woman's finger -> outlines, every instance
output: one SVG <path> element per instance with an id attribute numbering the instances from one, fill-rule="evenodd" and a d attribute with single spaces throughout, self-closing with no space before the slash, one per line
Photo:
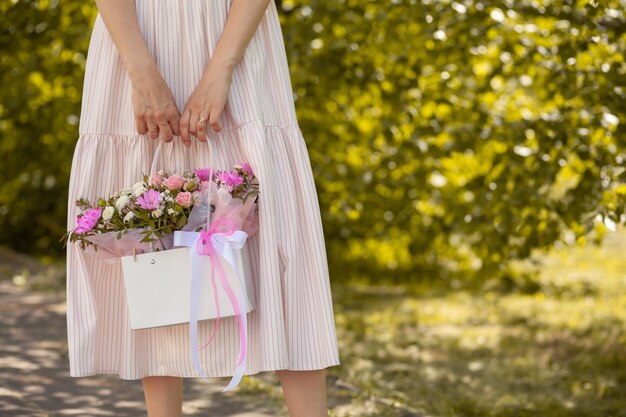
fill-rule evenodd
<path id="1" fill-rule="evenodd" d="M 205 142 L 207 141 L 206 134 L 206 130 L 207 122 L 209 117 L 208 115 L 204 116 L 205 112 L 204 112 L 199 115 L 199 116 L 197 124 L 197 132 L 198 132 L 197 136 L 199 140 Z"/>
<path id="2" fill-rule="evenodd" d="M 173 121 L 178 119 L 178 110 L 172 98 L 172 101 L 168 103 L 163 109 L 159 109 L 155 112 L 154 117 L 157 123 L 162 134 L 161 136 L 164 142 L 172 142 L 173 138 L 173 131 L 171 128 L 171 124 Z"/>
<path id="3" fill-rule="evenodd" d="M 159 128 L 162 134 L 162 138 L 164 142 L 168 142 L 166 143 L 172 142 L 173 138 L 173 133 L 168 122 L 161 122 L 163 123 L 159 123 Z"/>
<path id="4" fill-rule="evenodd" d="M 168 120 L 170 127 L 170 128 L 174 135 L 179 136 L 181 135 L 179 124 L 180 122 L 180 116 L 181 115 L 177 114 L 173 116 Z"/>
<path id="5" fill-rule="evenodd" d="M 220 121 L 220 116 L 222 112 L 222 110 L 221 109 L 217 109 L 212 111 L 211 110 L 209 123 L 211 127 L 215 132 L 219 132 L 222 129 Z"/>
<path id="6" fill-rule="evenodd" d="M 174 138 L 173 139 L 174 134 L 179 136 L 180 132 L 178 127 L 180 114 L 173 97 L 170 97 L 171 102 L 171 106 L 168 107 L 164 114 L 162 119 L 159 124 L 163 124 L 167 125 L 167 130 L 163 125 L 164 138 L 167 142 L 171 142 Z"/>
<path id="7" fill-rule="evenodd" d="M 136 127 L 138 134 L 145 135 L 148 131 L 148 127 L 146 123 L 145 116 L 145 107 L 140 100 L 140 94 L 133 84 L 132 93 L 132 100 L 133 104 L 134 116 Z"/>
<path id="8" fill-rule="evenodd" d="M 135 120 L 137 131 L 139 134 L 143 135 L 147 133 L 148 131 L 148 127 L 145 120 L 143 115 L 137 114 L 135 116 Z"/>
<path id="9" fill-rule="evenodd" d="M 183 142 L 189 146 L 191 141 L 190 138 L 189 125 L 190 121 L 190 117 L 191 111 L 186 107 L 183 112 L 179 121 L 180 133 Z"/>
<path id="10" fill-rule="evenodd" d="M 194 111 L 191 111 L 189 125 L 189 132 L 198 138 L 198 134 L 197 129 L 198 125 L 199 113 Z"/>
<path id="11" fill-rule="evenodd" d="M 158 139 L 159 135 L 159 130 L 158 125 L 154 122 L 150 120 L 146 120 L 147 127 L 148 131 L 148 137 L 155 140 Z"/>

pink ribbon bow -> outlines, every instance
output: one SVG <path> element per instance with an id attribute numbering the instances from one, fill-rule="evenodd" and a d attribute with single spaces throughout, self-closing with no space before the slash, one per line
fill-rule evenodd
<path id="1" fill-rule="evenodd" d="M 214 274 L 216 269 L 222 286 L 232 305 L 236 317 L 240 343 L 239 350 L 239 355 L 231 381 L 223 391 L 231 389 L 239 384 L 245 370 L 247 351 L 247 326 L 245 302 L 242 284 L 239 302 L 229 283 L 222 265 L 220 255 L 224 256 L 234 269 L 237 270 L 231 255 L 232 250 L 231 243 L 240 249 L 248 235 L 244 232 L 236 229 L 236 224 L 233 220 L 225 218 L 212 221 L 208 230 L 203 230 L 198 233 L 175 231 L 175 245 L 191 246 L 190 255 L 192 266 L 192 272 L 190 314 L 190 344 L 193 362 L 197 372 L 206 380 L 206 376 L 200 365 L 197 351 L 206 348 L 215 335 L 220 323 L 220 313 L 217 289 Z M 215 326 L 209 339 L 203 347 L 197 349 L 197 312 L 201 287 L 201 264 L 199 256 L 209 256 L 211 267 L 210 275 L 213 288 L 217 314 Z M 184 239 L 190 235 L 198 235 L 192 242 Z M 218 245 L 217 249 L 214 244 L 216 241 Z M 234 234 L 231 238 L 226 238 Z"/>

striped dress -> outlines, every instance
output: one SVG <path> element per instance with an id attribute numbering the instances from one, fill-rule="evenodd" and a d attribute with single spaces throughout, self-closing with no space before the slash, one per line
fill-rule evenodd
<path id="1" fill-rule="evenodd" d="M 93 201 L 141 180 L 141 174 L 161 169 L 178 172 L 200 168 L 231 169 L 237 162 L 248 161 L 259 181 L 259 232 L 247 240 L 244 250 L 250 260 L 257 308 L 248 314 L 248 357 L 244 375 L 270 370 L 316 370 L 339 364 L 330 282 L 320 211 L 308 151 L 296 118 L 289 71 L 276 5 L 271 1 L 242 59 L 235 68 L 227 102 L 221 117 L 222 132 L 213 132 L 207 124 L 207 133 L 211 146 L 192 137 L 192 146 L 188 149 L 177 135 L 169 144 L 137 133 L 132 104 L 130 79 L 100 14 L 96 17 L 88 50 L 78 137 L 73 154 L 69 184 L 67 227 L 73 230 L 79 210 L 73 202 L 81 196 Z M 76 377 L 103 373 L 118 374 L 123 380 L 158 375 L 197 377 L 190 354 L 188 324 L 138 330 L 130 330 L 121 262 L 107 263 L 84 254 L 77 243 L 67 243 L 67 321 L 70 375 Z M 181 112 L 187 99 L 198 83 L 220 37 L 232 0 L 135 0 L 137 18 L 144 39 Z M 199 352 L 201 365 L 208 376 L 231 376 L 237 357 L 239 340 L 234 316 L 221 319 L 218 332 L 207 348 Z M 198 322 L 199 345 L 203 346 L 211 334 L 215 320 Z"/>

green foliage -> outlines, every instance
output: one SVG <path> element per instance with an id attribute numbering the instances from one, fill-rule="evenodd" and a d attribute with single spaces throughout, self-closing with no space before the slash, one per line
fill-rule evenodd
<path id="1" fill-rule="evenodd" d="M 507 260 L 527 257 L 533 248 L 551 245 L 555 240 L 584 241 L 585 234 L 600 238 L 604 225 L 596 219 L 607 216 L 612 222 L 623 221 L 626 154 L 625 20 L 623 3 L 575 1 L 397 1 L 381 3 L 373 0 L 315 1 L 284 0 L 284 29 L 300 121 L 310 147 L 333 264 L 350 262 L 366 273 L 378 269 L 383 274 L 410 280 L 433 274 L 468 276 L 472 271 L 499 272 Z"/>
<path id="2" fill-rule="evenodd" d="M 361 0 L 320 1 L 282 0 L 280 12 L 299 118 L 314 169 L 332 270 L 345 267 L 374 276 L 413 280 L 429 276 L 471 276 L 474 272 L 504 274 L 507 260 L 526 258 L 533 249 L 551 245 L 558 240 L 583 243 L 587 238 L 600 239 L 610 222 L 624 222 L 626 139 L 625 75 L 626 21 L 623 4 L 616 0 L 495 1 Z M 32 0 L 1 3 L 0 74 L 4 89 L 0 104 L 0 242 L 19 249 L 62 253 L 54 238 L 65 230 L 67 186 L 71 156 L 76 139 L 84 61 L 96 5 L 77 1 L 53 2 Z"/>
<path id="3" fill-rule="evenodd" d="M 0 103 L 0 242 L 22 251 L 36 253 L 61 254 L 63 250 L 57 239 L 66 229 L 68 184 L 71 159 L 77 136 L 83 75 L 91 24 L 97 12 L 89 2 L 71 1 L 61 4 L 57 1 L 1 1 L 0 6 L 0 80 L 2 87 Z"/>

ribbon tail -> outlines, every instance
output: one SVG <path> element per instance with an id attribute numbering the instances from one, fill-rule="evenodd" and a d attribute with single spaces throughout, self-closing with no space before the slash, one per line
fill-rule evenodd
<path id="1" fill-rule="evenodd" d="M 215 335 L 219 327 L 220 321 L 220 314 L 219 299 L 217 291 L 217 287 L 215 279 L 214 272 L 213 260 L 212 258 L 211 270 L 210 272 L 212 285 L 214 294 L 214 300 L 216 307 L 217 316 L 215 324 L 214 324 L 212 333 L 209 339 L 205 345 L 198 350 L 202 350 L 207 347 Z"/>
<path id="2" fill-rule="evenodd" d="M 233 388 L 239 384 L 245 371 L 247 347 L 247 329 L 246 308 L 241 309 L 240 305 L 243 305 L 237 300 L 238 296 L 234 293 L 225 276 L 225 272 L 218 258 L 216 263 L 218 270 L 222 286 L 234 308 L 239 332 L 240 347 L 239 348 L 239 357 L 231 380 L 222 392 L 225 392 Z"/>
<path id="3" fill-rule="evenodd" d="M 192 246 L 190 252 L 192 267 L 190 310 L 190 323 L 189 332 L 191 353 L 194 365 L 197 372 L 203 379 L 208 380 L 208 379 L 201 366 L 198 353 L 197 344 L 198 343 L 197 336 L 197 312 L 199 304 L 199 297 L 202 286 L 201 271 L 201 259 L 196 250 L 197 240 Z"/>
<path id="4" fill-rule="evenodd" d="M 247 320 L 246 316 L 247 310 L 247 304 L 244 291 L 244 286 L 240 284 L 239 299 L 239 305 L 244 307 L 240 309 L 238 322 L 239 326 L 240 344 L 240 353 L 239 360 L 230 383 L 223 391 L 224 393 L 238 385 L 242 378 L 246 367 L 247 359 Z"/>

